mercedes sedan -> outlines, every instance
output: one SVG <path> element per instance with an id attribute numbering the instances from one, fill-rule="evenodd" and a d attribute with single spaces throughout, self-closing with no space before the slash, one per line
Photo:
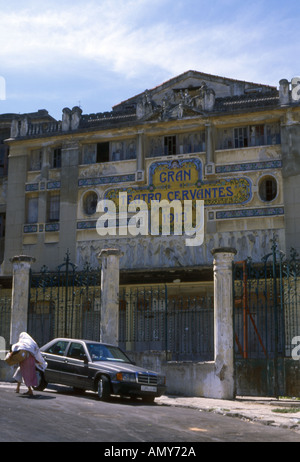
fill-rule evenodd
<path id="1" fill-rule="evenodd" d="M 160 396 L 166 391 L 165 377 L 155 372 L 136 366 L 119 347 L 92 341 L 62 338 L 57 338 L 48 343 L 41 348 L 41 352 L 48 366 L 44 372 L 39 371 L 40 381 L 37 391 L 45 389 L 48 383 L 71 386 L 78 390 L 91 390 L 96 392 L 101 400 L 108 400 L 111 395 L 116 395 L 132 397 L 139 397 L 148 402 L 153 402 L 155 398 Z"/>

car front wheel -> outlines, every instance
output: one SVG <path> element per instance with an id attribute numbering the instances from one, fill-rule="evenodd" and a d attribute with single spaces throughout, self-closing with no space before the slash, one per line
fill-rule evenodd
<path id="1" fill-rule="evenodd" d="M 142 398 L 143 402 L 150 404 L 154 403 L 155 399 L 155 396 L 147 395 L 149 396 L 143 396 Z"/>
<path id="2" fill-rule="evenodd" d="M 105 401 L 109 400 L 110 396 L 110 384 L 109 380 L 106 376 L 102 376 L 98 379 L 97 384 L 97 391 L 98 397 L 101 401 Z"/>

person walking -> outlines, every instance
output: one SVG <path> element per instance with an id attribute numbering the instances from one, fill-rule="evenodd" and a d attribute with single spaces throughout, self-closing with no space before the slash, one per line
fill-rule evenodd
<path id="1" fill-rule="evenodd" d="M 47 364 L 41 354 L 39 348 L 37 344 L 27 332 L 22 332 L 17 343 L 13 345 L 11 349 L 13 353 L 21 350 L 25 353 L 24 356 L 25 359 L 20 363 L 13 377 L 17 382 L 16 393 L 19 393 L 22 380 L 23 379 L 26 386 L 27 386 L 28 390 L 25 394 L 31 396 L 33 395 L 33 387 L 38 386 L 38 380 L 37 376 L 36 369 L 37 368 L 43 371 L 47 368 Z"/>

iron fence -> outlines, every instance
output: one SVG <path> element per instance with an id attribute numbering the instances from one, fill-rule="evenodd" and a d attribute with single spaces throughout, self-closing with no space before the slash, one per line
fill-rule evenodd
<path id="1" fill-rule="evenodd" d="M 46 343 L 52 338 L 57 337 L 78 338 L 82 339 L 99 340 L 100 336 L 100 270 L 94 270 L 88 265 L 80 272 L 76 271 L 76 266 L 72 264 L 67 253 L 65 262 L 59 266 L 56 272 L 49 272 L 46 267 L 38 274 L 32 274 L 30 291 L 28 317 L 28 332 L 37 342 L 40 346 Z"/>
<path id="2" fill-rule="evenodd" d="M 293 347 L 293 338 L 300 335 L 299 321 L 300 317 L 300 263 L 298 254 L 292 248 L 289 258 L 282 252 L 278 250 L 276 241 L 272 240 L 272 251 L 263 258 L 261 264 L 255 263 L 250 259 L 235 264 L 233 273 L 235 346 L 236 356 L 242 358 L 258 358 L 291 357 Z"/>
<path id="3" fill-rule="evenodd" d="M 131 288 L 124 288 L 120 293 L 120 338 L 119 343 L 122 348 L 128 351 L 164 351 L 168 353 L 168 358 L 174 360 L 193 360 L 204 361 L 213 359 L 213 346 L 214 342 L 213 331 L 213 302 L 212 297 L 190 296 L 175 296 L 169 295 L 167 286 L 163 287 Z"/>

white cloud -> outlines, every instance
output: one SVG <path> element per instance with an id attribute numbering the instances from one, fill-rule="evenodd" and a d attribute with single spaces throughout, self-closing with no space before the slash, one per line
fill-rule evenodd
<path id="1" fill-rule="evenodd" d="M 223 24 L 206 21 L 194 23 L 193 18 L 182 18 L 176 22 L 168 21 L 168 15 L 158 14 L 163 12 L 161 4 L 170 5 L 169 1 L 139 0 L 131 1 L 105 0 L 100 2 L 89 1 L 82 6 L 67 7 L 63 2 L 61 8 L 26 9 L 17 13 L 8 12 L 3 15 L 0 35 L 1 47 L 1 59 L 5 67 L 17 69 L 27 69 L 34 66 L 42 66 L 53 72 L 62 73 L 69 72 L 69 66 L 73 67 L 83 59 L 98 66 L 107 68 L 121 74 L 126 78 L 133 78 L 147 73 L 154 69 L 160 69 L 169 75 L 173 75 L 189 69 L 195 69 L 225 74 L 229 72 L 232 77 L 234 72 L 256 75 L 251 68 L 260 58 L 258 50 L 270 32 L 268 22 L 264 20 L 249 29 L 249 24 L 255 16 L 255 11 L 250 12 L 247 16 L 240 14 Z M 268 44 L 268 56 L 278 62 L 278 48 L 272 49 Z M 158 17 L 155 22 L 148 20 L 148 12 L 152 15 L 156 8 Z M 278 26 L 273 23 L 272 27 Z"/>
<path id="2" fill-rule="evenodd" d="M 117 103 L 120 91 L 113 92 L 116 86 L 123 87 L 127 93 L 121 95 L 125 99 L 142 90 L 159 84 L 164 80 L 191 69 L 234 78 L 278 85 L 280 78 L 290 78 L 299 73 L 300 69 L 295 69 L 295 58 L 298 54 L 298 15 L 283 15 L 288 7 L 274 0 L 272 11 L 265 0 L 244 3 L 236 0 L 215 0 L 214 7 L 203 0 L 124 0 L 89 0 L 84 3 L 78 0 L 44 0 L 42 4 L 34 0 L 11 0 L 8 7 L 3 9 L 1 16 L 0 43 L 0 73 L 4 76 L 8 73 L 22 79 L 23 75 L 30 76 L 39 88 L 30 87 L 28 93 L 40 95 L 44 92 L 46 102 L 53 95 L 53 99 L 59 100 L 63 91 L 66 96 L 66 83 L 71 86 L 86 83 L 84 88 L 74 90 L 76 101 L 85 98 L 95 82 L 96 94 L 110 93 L 111 104 Z M 105 85 L 105 90 L 99 88 L 99 81 Z"/>

